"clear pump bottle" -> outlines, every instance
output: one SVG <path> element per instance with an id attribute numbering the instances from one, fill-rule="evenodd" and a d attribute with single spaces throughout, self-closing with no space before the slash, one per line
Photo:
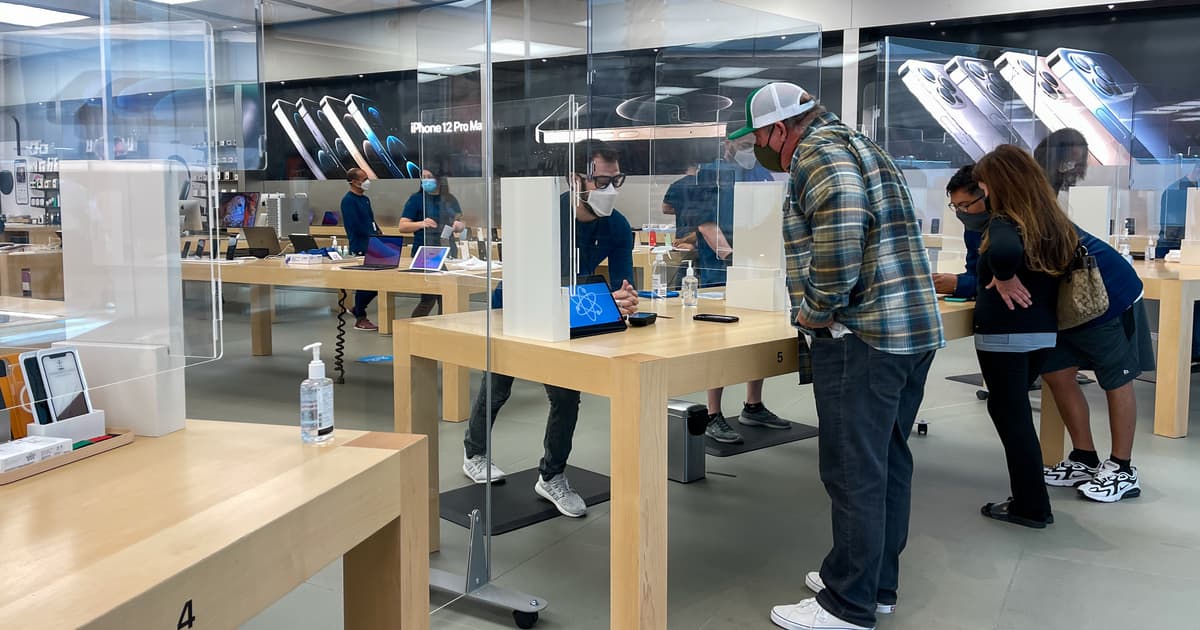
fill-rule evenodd
<path id="1" fill-rule="evenodd" d="M 667 288 L 663 278 L 663 273 L 665 264 L 663 254 L 657 254 L 652 266 L 651 274 L 652 278 L 652 294 L 654 299 L 665 299 L 667 296 Z"/>
<path id="2" fill-rule="evenodd" d="M 300 383 L 300 415 L 302 440 L 307 444 L 324 444 L 333 438 L 334 420 L 333 381 L 325 376 L 325 365 L 320 359 L 320 349 L 322 344 L 318 342 L 305 346 L 303 350 L 312 350 L 313 358 L 308 367 L 308 378 Z"/>
<path id="3" fill-rule="evenodd" d="M 689 260 L 685 278 L 682 280 L 681 295 L 682 301 L 684 307 L 694 307 L 698 306 L 699 292 L 699 280 L 695 277 L 693 265 Z"/>

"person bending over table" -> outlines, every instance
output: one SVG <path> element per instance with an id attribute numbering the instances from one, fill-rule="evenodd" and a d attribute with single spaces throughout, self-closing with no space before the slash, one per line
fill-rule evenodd
<path id="1" fill-rule="evenodd" d="M 964 225 L 964 242 L 966 249 L 965 270 L 960 274 L 933 273 L 935 288 L 938 294 L 949 295 L 956 298 L 971 299 L 976 298 L 976 290 L 978 259 L 978 250 L 989 216 L 986 212 L 986 197 L 975 182 L 973 172 L 973 163 L 960 168 L 952 177 L 945 188 L 950 199 L 949 206 Z"/>
<path id="2" fill-rule="evenodd" d="M 444 177 L 439 178 L 429 169 L 423 169 L 421 175 L 421 189 L 410 196 L 405 205 L 398 227 L 399 231 L 406 234 L 414 234 L 413 252 L 423 245 L 436 246 L 444 245 L 440 231 L 443 226 L 450 226 L 454 234 L 464 230 L 464 224 L 461 220 L 462 210 L 457 198 L 450 193 L 448 183 Z M 430 314 L 436 305 L 441 313 L 441 296 L 434 294 L 422 294 L 420 301 L 411 314 L 412 318 L 424 317 Z M 451 247 L 454 239 L 450 238 Z"/>
<path id="3" fill-rule="evenodd" d="M 582 192 L 578 206 L 570 207 L 571 193 L 565 193 L 559 198 L 562 217 L 560 247 L 564 285 L 574 273 L 570 268 L 570 228 L 574 226 L 578 258 L 578 274 L 592 275 L 599 264 L 607 258 L 611 290 L 617 305 L 624 316 L 636 312 L 639 299 L 631 282 L 633 275 L 633 236 L 629 222 L 614 206 L 619 188 L 624 182 L 616 152 L 601 145 L 591 144 L 584 159 L 577 160 L 578 164 L 587 164 L 587 173 L 573 175 L 573 182 Z M 579 412 L 580 392 L 546 384 L 545 388 L 550 404 L 544 441 L 544 452 L 539 465 L 539 477 L 533 489 L 537 494 L 555 505 L 559 512 L 570 517 L 583 517 L 587 512 L 587 507 L 581 496 L 572 489 L 565 473 Z M 511 393 L 514 377 L 495 373 L 485 373 L 479 394 L 473 406 L 465 432 L 463 473 L 476 483 L 486 483 L 489 473 L 486 451 L 489 411 L 492 424 Z M 490 467 L 491 481 L 502 480 L 506 474 L 493 463 Z M 502 308 L 502 285 L 493 293 L 493 308 Z M 489 380 L 491 391 L 490 407 L 487 398 Z"/>
<path id="4" fill-rule="evenodd" d="M 944 345 L 940 315 L 913 203 L 900 169 L 880 147 L 824 109 L 801 87 L 788 83 L 772 83 L 752 92 L 745 105 L 749 126 L 730 135 L 732 139 L 754 133 L 757 162 L 772 171 L 789 173 L 788 196 L 782 212 L 787 281 L 795 324 L 801 332 L 801 380 L 811 380 L 819 419 L 819 463 L 821 479 L 831 500 L 833 544 L 819 571 L 806 574 L 805 585 L 818 595 L 795 604 L 773 607 L 771 622 L 789 630 L 861 630 L 875 627 L 876 614 L 894 612 L 898 596 L 900 560 L 908 535 L 913 459 L 907 441 L 923 398 L 926 378 L 936 350 Z"/>
<path id="5" fill-rule="evenodd" d="M 758 164 L 753 151 L 753 136 L 747 135 L 733 140 L 723 139 L 721 158 L 700 166 L 697 176 L 696 191 L 689 209 L 697 226 L 697 261 L 701 287 L 725 286 L 728 266 L 733 251 L 734 191 L 736 182 L 769 182 L 775 180 L 770 171 Z M 764 379 L 747 382 L 746 400 L 738 417 L 739 424 L 782 430 L 792 429 L 792 423 L 779 417 L 763 405 L 762 395 Z M 729 425 L 722 411 L 723 387 L 707 390 L 708 423 L 704 434 L 715 441 L 732 444 L 743 443 L 743 437 Z M 733 133 L 743 126 L 743 121 L 729 121 L 725 132 Z"/>
<path id="6" fill-rule="evenodd" d="M 364 171 L 358 168 L 351 168 L 347 173 L 349 190 L 342 199 L 341 206 L 342 219 L 347 234 L 349 251 L 353 255 L 363 255 L 367 251 L 369 237 L 380 234 L 367 193 L 371 183 Z M 366 309 L 377 296 L 377 292 L 359 290 L 355 292 L 352 314 L 357 318 L 354 329 L 361 331 L 377 331 L 378 327 L 367 318 Z"/>

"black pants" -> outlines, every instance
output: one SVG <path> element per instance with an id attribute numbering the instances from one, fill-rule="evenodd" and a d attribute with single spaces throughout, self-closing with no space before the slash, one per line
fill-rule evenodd
<path id="1" fill-rule="evenodd" d="M 826 588 L 816 597 L 824 608 L 843 620 L 874 628 L 876 602 L 893 605 L 897 600 L 900 555 L 906 545 L 909 525 L 913 460 L 907 441 L 923 398 L 926 379 L 935 353 L 931 351 L 913 355 L 897 355 L 879 351 L 850 334 L 840 339 L 815 338 L 812 345 L 813 385 L 819 421 L 819 464 L 821 477 L 831 501 L 833 544 L 819 571 Z"/>
<path id="2" fill-rule="evenodd" d="M 434 307 L 437 306 L 440 314 L 444 314 L 441 304 L 442 300 L 441 296 L 436 294 L 422 294 L 420 302 L 414 309 L 411 314 L 411 318 L 425 317 L 431 314 Z"/>
<path id="3" fill-rule="evenodd" d="M 359 320 L 366 318 L 366 309 L 377 296 L 377 291 L 370 291 L 356 290 L 354 297 L 354 304 L 351 313 Z"/>
<path id="4" fill-rule="evenodd" d="M 1012 501 L 1009 513 L 1037 520 L 1044 520 L 1052 513 L 1043 475 L 1043 465 L 1039 439 L 1035 430 L 1028 390 L 1040 372 L 1050 352 L 1049 348 L 1025 353 L 1011 353 L 976 351 L 988 392 L 987 405 L 988 411 L 1004 448 L 1010 479 Z"/>
<path id="5" fill-rule="evenodd" d="M 544 385 L 551 406 L 550 407 L 544 439 L 544 453 L 539 465 L 540 475 L 545 481 L 564 472 L 572 447 L 573 437 L 579 414 L 580 392 L 549 385 Z M 485 373 L 480 391 L 473 406 L 464 438 L 465 453 L 468 458 L 486 454 L 486 432 L 489 426 L 487 421 L 489 409 L 486 399 L 487 372 Z M 495 423 L 498 413 L 510 396 L 514 377 L 491 373 L 492 395 L 490 410 L 491 424 Z"/>

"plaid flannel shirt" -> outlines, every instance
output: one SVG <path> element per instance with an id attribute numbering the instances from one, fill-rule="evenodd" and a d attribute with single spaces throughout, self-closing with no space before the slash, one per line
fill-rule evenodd
<path id="1" fill-rule="evenodd" d="M 906 355 L 935 350 L 946 345 L 928 258 L 914 212 L 912 200 L 901 171 L 881 148 L 861 134 L 846 127 L 833 113 L 823 113 L 815 120 L 793 154 L 783 220 L 788 286 L 792 304 L 793 324 L 798 313 L 811 323 L 841 323 L 870 346 L 883 352 Z"/>

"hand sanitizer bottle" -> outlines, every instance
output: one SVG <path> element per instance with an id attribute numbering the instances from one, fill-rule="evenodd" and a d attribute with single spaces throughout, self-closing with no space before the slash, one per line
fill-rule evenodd
<path id="1" fill-rule="evenodd" d="M 685 278 L 682 280 L 681 296 L 684 307 L 694 307 L 698 306 L 699 282 L 695 276 L 693 266 L 689 260 Z"/>
<path id="2" fill-rule="evenodd" d="M 308 367 L 308 378 L 302 382 L 300 387 L 301 411 L 301 434 L 303 442 L 313 444 L 323 444 L 333 439 L 334 420 L 333 381 L 325 376 L 325 365 L 320 359 L 320 349 L 322 344 L 318 342 L 305 346 L 303 350 L 312 350 L 313 358 Z"/>
<path id="3" fill-rule="evenodd" d="M 1144 259 L 1148 263 L 1152 264 L 1155 259 L 1157 247 L 1155 238 L 1150 237 L 1147 242 Z"/>
<path id="4" fill-rule="evenodd" d="M 665 299 L 667 296 L 667 290 L 666 285 L 663 279 L 663 269 L 665 265 L 663 255 L 663 253 L 657 254 L 651 270 L 652 280 L 652 294 L 654 299 Z"/>
<path id="5" fill-rule="evenodd" d="M 332 250 L 336 252 L 340 255 L 341 251 L 338 245 L 338 240 L 336 236 L 332 236 L 331 246 Z"/>

